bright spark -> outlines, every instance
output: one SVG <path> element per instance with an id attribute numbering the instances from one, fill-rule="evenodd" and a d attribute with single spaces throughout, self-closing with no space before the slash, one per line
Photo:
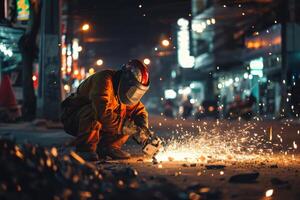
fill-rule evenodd
<path id="1" fill-rule="evenodd" d="M 293 145 L 294 149 L 297 149 L 297 145 L 295 141 L 293 141 Z"/>
<path id="2" fill-rule="evenodd" d="M 265 194 L 266 197 L 271 197 L 273 195 L 274 191 L 273 189 L 270 189 L 266 191 Z"/>
<path id="3" fill-rule="evenodd" d="M 279 159 L 274 154 L 273 149 L 283 149 L 284 145 L 282 135 L 276 134 L 278 140 L 274 140 L 272 127 L 270 127 L 269 134 L 258 134 L 251 131 L 257 127 L 257 123 L 248 123 L 237 128 L 238 129 L 233 128 L 228 130 L 220 128 L 221 122 L 210 124 L 204 122 L 200 125 L 194 126 L 195 131 L 188 131 L 183 128 L 181 124 L 176 124 L 176 130 L 172 131 L 177 134 L 165 142 L 164 149 L 156 155 L 156 159 L 160 162 L 183 161 L 183 162 L 196 163 L 227 162 L 234 162 L 238 161 L 247 162 L 273 160 L 273 161 Z M 288 153 L 294 153 L 295 149 L 297 149 L 297 145 L 295 141 L 293 143 L 293 149 L 289 148 L 281 151 L 281 156 L 287 158 Z M 158 126 L 163 126 L 160 122 Z"/>

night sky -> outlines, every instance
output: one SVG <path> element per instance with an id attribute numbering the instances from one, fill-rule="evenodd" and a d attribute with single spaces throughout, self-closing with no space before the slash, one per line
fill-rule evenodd
<path id="1" fill-rule="evenodd" d="M 143 52 L 138 53 L 147 55 L 159 42 L 162 36 L 171 36 L 172 27 L 172 23 L 176 23 L 176 20 L 181 17 L 189 18 L 189 14 L 191 13 L 191 4 L 190 0 L 109 0 L 76 0 L 73 12 L 77 16 L 83 21 L 89 22 L 93 27 L 92 31 L 88 34 L 88 38 L 97 38 L 98 42 L 90 43 L 87 47 L 90 51 L 94 49 L 95 57 L 103 58 L 106 66 L 113 67 L 117 67 L 128 60 L 132 56 L 136 57 L 138 56 L 133 49 L 139 47 Z M 139 5 L 143 5 L 140 9 Z"/>

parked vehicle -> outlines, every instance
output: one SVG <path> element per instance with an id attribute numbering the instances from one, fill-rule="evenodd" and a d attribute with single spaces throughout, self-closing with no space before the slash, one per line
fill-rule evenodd
<path id="1" fill-rule="evenodd" d="M 250 120 L 252 119 L 254 114 L 253 110 L 253 106 L 254 106 L 256 102 L 256 98 L 251 94 L 243 101 L 238 97 L 236 97 L 234 101 L 230 104 L 227 112 L 225 117 L 228 119 L 237 119 L 240 117 L 245 120 Z"/>
<path id="2" fill-rule="evenodd" d="M 197 120 L 207 118 L 211 118 L 215 119 L 219 118 L 219 108 L 217 102 L 218 101 L 210 100 L 206 100 L 202 102 L 201 106 L 198 107 L 198 111 L 195 114 L 195 119 Z"/>

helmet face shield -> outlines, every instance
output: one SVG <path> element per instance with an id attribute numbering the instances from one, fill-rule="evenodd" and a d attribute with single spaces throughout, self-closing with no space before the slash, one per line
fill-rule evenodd
<path id="1" fill-rule="evenodd" d="M 147 91 L 149 88 L 149 84 L 147 85 L 143 85 L 134 79 L 130 79 L 129 76 L 129 74 L 122 74 L 121 77 L 118 90 L 118 95 L 121 102 L 121 103 L 129 105 L 132 105 L 138 103 L 143 96 Z"/>
<path id="2" fill-rule="evenodd" d="M 141 62 L 138 60 L 130 60 L 127 64 L 122 67 L 120 79 L 118 89 L 118 95 L 119 99 L 123 104 L 132 105 L 138 103 L 149 88 L 150 81 L 149 80 L 149 75 L 147 67 Z"/>

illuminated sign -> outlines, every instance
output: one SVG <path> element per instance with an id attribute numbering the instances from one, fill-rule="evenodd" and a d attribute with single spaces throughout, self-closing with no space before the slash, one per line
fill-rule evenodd
<path id="1" fill-rule="evenodd" d="M 76 38 L 74 39 L 73 40 L 72 48 L 73 52 L 73 58 L 74 60 L 78 60 L 79 56 L 79 40 Z"/>
<path id="2" fill-rule="evenodd" d="M 177 41 L 178 49 L 177 47 L 178 61 L 179 65 L 183 68 L 192 68 L 194 65 L 194 61 L 195 61 L 194 57 L 190 55 L 190 46 L 189 27 L 189 21 L 183 18 L 180 18 L 177 22 L 179 29 L 177 33 Z"/>
<path id="3" fill-rule="evenodd" d="M 177 95 L 176 91 L 175 91 L 172 89 L 168 89 L 164 91 L 164 95 L 166 99 L 175 99 Z"/>
<path id="4" fill-rule="evenodd" d="M 17 20 L 22 21 L 24 21 L 29 20 L 30 12 L 30 7 L 29 0 L 16 0 L 17 10 Z"/>
<path id="5" fill-rule="evenodd" d="M 263 59 L 261 56 L 260 58 L 250 61 L 250 71 L 252 75 L 256 75 L 260 77 L 263 77 L 263 67 L 264 69 Z"/>

